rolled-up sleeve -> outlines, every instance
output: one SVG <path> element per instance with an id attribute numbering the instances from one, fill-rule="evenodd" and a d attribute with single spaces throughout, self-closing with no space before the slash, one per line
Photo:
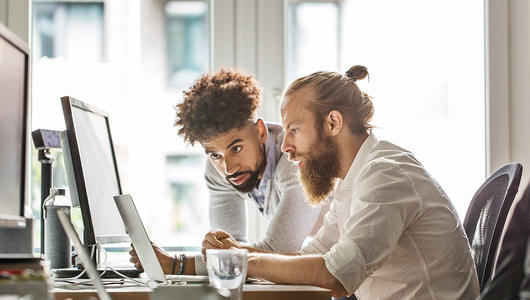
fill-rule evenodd
<path id="1" fill-rule="evenodd" d="M 337 214 L 335 202 L 333 201 L 330 206 L 329 210 L 324 217 L 323 225 L 309 244 L 307 244 L 304 248 L 300 250 L 300 254 L 304 255 L 307 254 L 323 254 L 329 251 L 334 244 L 338 241 L 339 236 L 339 232 L 337 224 Z"/>
<path id="2" fill-rule="evenodd" d="M 397 167 L 384 164 L 372 164 L 360 174 L 354 186 L 343 187 L 336 193 L 336 201 L 342 197 L 352 197 L 349 212 L 343 225 L 339 239 L 324 256 L 327 269 L 342 284 L 349 294 L 353 293 L 367 277 L 371 275 L 382 263 L 385 258 L 394 250 L 406 227 L 416 216 L 421 204 L 413 183 L 411 179 Z"/>

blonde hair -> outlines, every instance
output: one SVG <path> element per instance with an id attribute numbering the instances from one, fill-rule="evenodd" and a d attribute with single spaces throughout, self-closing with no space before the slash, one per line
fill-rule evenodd
<path id="1" fill-rule="evenodd" d="M 354 65 L 346 72 L 344 76 L 336 72 L 327 72 L 321 71 L 296 79 L 285 91 L 284 96 L 288 96 L 300 90 L 305 87 L 312 87 L 313 97 L 304 100 L 308 102 L 306 107 L 315 113 L 320 121 L 331 111 L 334 110 L 341 112 L 347 126 L 352 133 L 365 133 L 374 127 L 370 123 L 374 113 L 374 109 L 371 98 L 369 95 L 360 90 L 356 82 L 369 76 L 367 68 L 360 65 Z M 316 124 L 320 126 L 323 124 Z"/>

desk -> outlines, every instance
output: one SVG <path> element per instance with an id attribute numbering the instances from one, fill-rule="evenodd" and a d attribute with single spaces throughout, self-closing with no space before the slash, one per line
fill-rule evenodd
<path id="1" fill-rule="evenodd" d="M 277 300 L 304 300 L 306 299 L 331 300 L 331 292 L 330 290 L 318 287 L 303 285 L 271 285 L 249 284 L 244 286 L 243 298 L 246 300 L 268 300 L 272 299 Z"/>
<path id="2" fill-rule="evenodd" d="M 192 297 L 197 300 L 201 299 L 222 299 L 206 284 L 189 284 L 182 286 L 164 286 L 158 287 L 154 290 L 146 287 L 139 287 L 107 288 L 113 300 L 142 300 L 189 299 Z M 309 299 L 322 300 L 327 300 L 331 299 L 331 291 L 322 288 L 302 285 L 250 284 L 245 284 L 243 294 L 243 300 L 303 300 Z M 97 295 L 94 289 L 73 290 L 56 288 L 52 292 L 54 300 L 62 300 L 71 299 L 75 300 Z"/>
<path id="3" fill-rule="evenodd" d="M 124 288 L 109 288 L 105 289 L 109 292 L 113 300 L 150 300 L 150 296 L 154 290 L 146 287 L 126 287 Z M 95 289 L 84 289 L 74 290 L 58 288 L 54 288 L 52 291 L 53 299 L 56 300 L 65 300 L 69 299 L 78 300 L 85 299 L 90 296 L 97 296 Z"/>

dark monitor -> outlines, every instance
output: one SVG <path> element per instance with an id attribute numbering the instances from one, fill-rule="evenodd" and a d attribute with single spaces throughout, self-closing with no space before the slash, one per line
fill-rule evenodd
<path id="1" fill-rule="evenodd" d="M 0 228 L 17 227 L 25 227 L 24 210 L 26 191 L 26 168 L 28 131 L 29 83 L 29 46 L 0 23 L 0 163 Z"/>
<path id="2" fill-rule="evenodd" d="M 63 150 L 70 192 L 74 205 L 78 202 L 81 209 L 84 227 L 85 245 L 116 243 L 129 241 L 125 228 L 113 199 L 113 196 L 122 194 L 120 180 L 110 128 L 108 114 L 102 110 L 78 100 L 68 96 L 60 98 L 65 119 L 67 143 L 62 141 L 63 145 L 67 144 L 68 150 Z"/>

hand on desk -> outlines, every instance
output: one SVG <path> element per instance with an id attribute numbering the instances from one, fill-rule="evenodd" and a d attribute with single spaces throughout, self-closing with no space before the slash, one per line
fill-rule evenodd
<path id="1" fill-rule="evenodd" d="M 162 249 L 158 246 L 151 242 L 153 248 L 165 274 L 171 274 L 171 269 L 175 258 L 171 255 Z M 137 254 L 135 250 L 133 245 L 131 243 L 132 249 L 128 252 L 131 256 L 130 261 L 131 262 L 133 263 L 135 267 L 141 271 L 143 271 L 143 269 Z"/>
<path id="2" fill-rule="evenodd" d="M 218 229 L 214 229 L 207 233 L 203 241 L 201 251 L 204 259 L 206 256 L 206 249 L 223 249 L 238 248 L 242 248 L 240 244 L 228 233 L 222 230 Z"/>

